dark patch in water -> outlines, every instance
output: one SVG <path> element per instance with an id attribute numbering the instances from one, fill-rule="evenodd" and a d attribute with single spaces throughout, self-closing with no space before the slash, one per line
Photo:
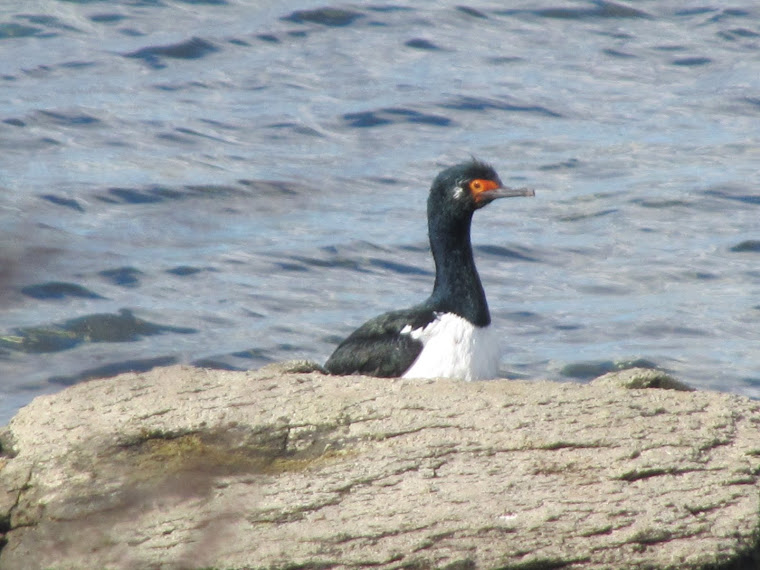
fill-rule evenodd
<path id="1" fill-rule="evenodd" d="M 614 285 L 592 284 L 593 285 L 578 286 L 578 291 L 582 293 L 586 293 L 593 296 L 611 295 L 614 296 L 625 296 L 630 292 L 626 287 Z"/>
<path id="2" fill-rule="evenodd" d="M 144 273 L 133 267 L 121 267 L 113 269 L 100 271 L 99 275 L 111 281 L 114 285 L 131 288 L 139 286 L 139 276 Z"/>
<path id="3" fill-rule="evenodd" d="M 244 179 L 236 181 L 240 184 L 248 187 L 255 192 L 257 196 L 277 197 L 280 196 L 300 196 L 309 192 L 308 188 L 300 184 L 283 181 Z"/>
<path id="4" fill-rule="evenodd" d="M 399 263 L 377 258 L 369 258 L 369 265 L 401 274 L 424 275 L 432 275 L 432 271 L 425 270 L 417 267 Z"/>
<path id="5" fill-rule="evenodd" d="M 535 262 L 539 262 L 540 260 L 512 249 L 496 245 L 489 245 L 479 245 L 474 247 L 475 251 L 479 253 L 497 256 L 497 257 L 513 259 L 521 261 Z"/>
<path id="6" fill-rule="evenodd" d="M 238 358 L 251 359 L 261 359 L 269 361 L 273 361 L 273 359 L 266 353 L 264 349 L 258 348 L 253 348 L 233 353 L 231 355 Z"/>
<path id="7" fill-rule="evenodd" d="M 72 61 L 68 62 L 63 62 L 57 67 L 67 69 L 83 69 L 95 66 L 97 62 L 89 61 Z"/>
<path id="8" fill-rule="evenodd" d="M 120 202 L 133 204 L 152 203 L 163 201 L 163 198 L 155 195 L 151 192 L 146 192 L 138 190 L 125 188 L 112 188 L 107 191 L 118 200 L 110 200 L 113 202 Z M 102 201 L 110 201 L 106 199 Z"/>
<path id="9" fill-rule="evenodd" d="M 635 199 L 630 202 L 645 208 L 657 209 L 661 209 L 675 207 L 688 207 L 692 205 L 688 202 L 683 200 L 673 199 L 664 199 L 660 200 L 656 199 Z"/>
<path id="10" fill-rule="evenodd" d="M 368 178 L 370 181 L 385 185 L 397 185 L 401 182 L 397 179 L 392 177 L 386 176 L 381 176 L 377 177 L 370 177 Z"/>
<path id="11" fill-rule="evenodd" d="M 713 273 L 703 272 L 695 272 L 693 275 L 694 278 L 700 280 L 710 280 L 717 279 L 720 277 L 719 276 Z"/>
<path id="12" fill-rule="evenodd" d="M 78 284 L 63 282 L 46 282 L 48 283 L 37 284 L 24 287 L 21 289 L 21 293 L 32 298 L 43 300 L 62 299 L 68 297 L 72 297 L 96 299 L 103 299 L 105 298 Z"/>
<path id="13" fill-rule="evenodd" d="M 707 195 L 730 200 L 737 201 L 744 203 L 756 205 L 760 205 L 760 195 L 734 194 L 730 193 L 730 191 L 718 189 L 711 190 L 708 190 L 704 193 Z M 758 102 L 760 106 L 760 99 Z"/>
<path id="14" fill-rule="evenodd" d="M 687 49 L 687 48 L 681 45 L 662 45 L 654 47 L 657 51 L 668 52 L 672 52 L 683 51 Z"/>
<path id="15" fill-rule="evenodd" d="M 31 77 L 38 78 L 44 77 L 48 75 L 54 69 L 50 66 L 42 64 L 32 68 L 23 69 L 23 73 Z"/>
<path id="16" fill-rule="evenodd" d="M 204 184 L 202 185 L 188 185 L 184 187 L 192 197 L 197 197 L 203 196 L 212 197 L 233 196 L 241 193 L 241 190 L 229 185 L 224 185 Z"/>
<path id="17" fill-rule="evenodd" d="M 747 385 L 752 386 L 760 386 L 760 377 L 754 377 L 756 378 L 748 377 L 744 377 L 746 378 L 742 378 L 742 381 L 746 383 Z"/>
<path id="18" fill-rule="evenodd" d="M 746 240 L 730 248 L 730 251 L 735 252 L 751 252 L 755 253 L 760 252 L 760 240 Z"/>
<path id="19" fill-rule="evenodd" d="M 12 334 L 0 337 L 0 347 L 10 350 L 32 354 L 58 352 L 70 349 L 82 343 L 83 339 L 62 329 L 39 327 L 41 328 L 30 327 L 12 330 Z"/>
<path id="20" fill-rule="evenodd" d="M 129 37 L 142 37 L 146 35 L 146 34 L 141 31 L 131 28 L 123 28 L 119 30 L 119 33 Z"/>
<path id="21" fill-rule="evenodd" d="M 332 27 L 343 27 L 351 24 L 358 19 L 363 17 L 363 14 L 355 11 L 337 8 L 326 7 L 309 10 L 299 10 L 281 18 L 281 20 L 300 24 L 307 23 L 312 23 Z"/>
<path id="22" fill-rule="evenodd" d="M 368 7 L 369 10 L 376 12 L 382 13 L 403 12 L 410 12 L 415 10 L 411 7 L 396 5 L 392 5 L 388 4 L 386 5 L 376 5 Z"/>
<path id="23" fill-rule="evenodd" d="M 553 327 L 556 330 L 567 331 L 571 331 L 580 330 L 584 327 L 582 325 L 574 324 L 560 324 Z"/>
<path id="24" fill-rule="evenodd" d="M 68 31 L 79 32 L 80 30 L 75 27 L 65 23 L 53 16 L 41 14 L 43 15 L 25 15 L 20 17 L 32 24 L 42 25 L 51 28 Z"/>
<path id="25" fill-rule="evenodd" d="M 572 363 L 564 366 L 560 372 L 561 376 L 583 380 L 589 380 L 611 372 L 619 371 L 634 368 L 639 368 L 658 369 L 657 365 L 651 361 L 644 359 L 637 359 L 628 361 L 606 361 L 586 362 Z"/>
<path id="26" fill-rule="evenodd" d="M 175 131 L 186 135 L 207 139 L 213 141 L 221 142 L 225 142 L 224 139 L 211 135 L 194 130 L 188 128 L 180 127 L 175 129 Z"/>
<path id="27" fill-rule="evenodd" d="M 178 276 L 187 276 L 199 273 L 204 269 L 188 266 L 178 266 L 173 268 L 166 271 L 166 273 L 172 274 Z"/>
<path id="28" fill-rule="evenodd" d="M 716 9 L 711 7 L 698 7 L 696 8 L 689 8 L 677 10 L 674 13 L 675 16 L 688 16 L 701 15 L 717 11 Z"/>
<path id="29" fill-rule="evenodd" d="M 192 139 L 186 136 L 182 136 L 175 131 L 176 132 L 162 133 L 156 135 L 156 138 L 173 143 L 177 143 L 185 145 L 188 145 L 196 143 Z"/>
<path id="30" fill-rule="evenodd" d="M 38 327 L 15 328 L 12 335 L 0 337 L 0 347 L 28 353 L 43 353 L 67 350 L 86 342 L 129 342 L 136 341 L 145 336 L 167 333 L 189 334 L 198 333 L 197 329 L 159 325 L 137 318 L 128 310 L 123 309 L 117 314 L 95 314 L 69 320 L 61 324 Z"/>
<path id="31" fill-rule="evenodd" d="M 206 118 L 199 118 L 199 121 L 203 123 L 208 124 L 216 128 L 226 130 L 237 131 L 241 130 L 239 126 L 228 122 L 224 122 L 212 119 Z"/>
<path id="32" fill-rule="evenodd" d="M 139 359 L 113 363 L 90 369 L 84 371 L 75 375 L 67 376 L 54 376 L 49 378 L 48 382 L 54 384 L 69 386 L 88 380 L 113 377 L 127 372 L 139 373 L 146 372 L 154 368 L 163 366 L 167 366 L 177 363 L 176 357 L 166 356 L 147 359 Z"/>
<path id="33" fill-rule="evenodd" d="M 258 367 L 274 362 L 276 360 L 268 355 L 264 349 L 258 348 L 253 348 L 229 354 L 216 355 L 192 361 L 191 364 L 199 367 L 235 371 L 243 371 Z"/>
<path id="34" fill-rule="evenodd" d="M 362 268 L 359 262 L 355 260 L 342 257 L 335 257 L 328 259 L 309 258 L 301 256 L 289 256 L 289 258 L 308 266 L 324 268 L 338 268 L 349 269 L 364 273 L 368 273 L 366 269 Z"/>
<path id="35" fill-rule="evenodd" d="M 485 58 L 487 62 L 494 65 L 501 65 L 514 63 L 524 61 L 524 58 L 512 56 L 496 56 L 492 57 Z"/>
<path id="36" fill-rule="evenodd" d="M 245 307 L 241 307 L 241 313 L 248 317 L 253 318 L 265 318 L 265 315 L 261 313 L 256 312 Z"/>
<path id="37" fill-rule="evenodd" d="M 715 15 L 708 21 L 713 22 L 719 22 L 723 20 L 737 17 L 740 18 L 747 18 L 752 16 L 750 12 L 740 9 L 732 9 L 731 8 L 722 10 L 717 14 Z"/>
<path id="38" fill-rule="evenodd" d="M 712 59 L 705 57 L 688 57 L 676 59 L 671 62 L 673 65 L 687 67 L 699 66 L 708 64 L 712 62 Z"/>
<path id="39" fill-rule="evenodd" d="M 413 110 L 401 108 L 386 108 L 375 111 L 368 111 L 356 113 L 350 113 L 343 115 L 343 119 L 350 127 L 359 128 L 366 128 L 379 126 L 396 123 L 405 123 L 424 124 L 443 127 L 450 126 L 453 122 L 449 119 L 440 115 L 424 114 Z"/>
<path id="40" fill-rule="evenodd" d="M 7 39 L 20 38 L 33 36 L 41 32 L 41 28 L 32 27 L 16 23 L 0 23 L 0 40 Z"/>
<path id="41" fill-rule="evenodd" d="M 456 9 L 460 12 L 469 16 L 482 19 L 488 19 L 486 14 L 474 8 L 466 6 L 457 6 Z"/>
<path id="42" fill-rule="evenodd" d="M 505 10 L 496 13 L 505 15 L 528 14 L 546 18 L 574 20 L 602 18 L 639 18 L 652 19 L 648 13 L 623 5 L 603 0 L 598 0 L 591 3 L 591 7 L 565 8 L 566 7 L 529 10 Z"/>
<path id="43" fill-rule="evenodd" d="M 503 315 L 503 319 L 504 318 L 511 321 L 522 322 L 534 322 L 540 320 L 540 316 L 536 313 L 528 311 L 513 311 L 515 312 L 510 312 Z"/>
<path id="44" fill-rule="evenodd" d="M 256 36 L 259 40 L 264 41 L 270 43 L 279 43 L 282 41 L 274 35 L 270 34 L 260 34 Z"/>
<path id="45" fill-rule="evenodd" d="M 3 123 L 13 126 L 20 127 L 25 127 L 26 125 L 22 120 L 15 118 L 11 118 L 3 120 Z"/>
<path id="46" fill-rule="evenodd" d="M 423 245 L 403 245 L 399 246 L 399 250 L 421 253 L 429 252 L 429 245 Z"/>
<path id="47" fill-rule="evenodd" d="M 463 96 L 451 101 L 440 105 L 441 107 L 458 110 L 467 111 L 477 111 L 481 112 L 495 110 L 513 112 L 524 112 L 533 113 L 548 117 L 557 118 L 561 118 L 562 114 L 556 112 L 541 106 L 533 105 L 523 105 L 496 99 L 483 98 L 471 96 Z"/>
<path id="48" fill-rule="evenodd" d="M 618 58 L 625 59 L 635 58 L 636 56 L 628 53 L 613 49 L 605 49 L 601 52 L 609 56 Z"/>
<path id="49" fill-rule="evenodd" d="M 301 272 L 306 272 L 310 269 L 304 266 L 304 265 L 293 263 L 282 262 L 274 263 L 280 270 L 284 271 Z"/>
<path id="50" fill-rule="evenodd" d="M 96 23 L 103 23 L 105 24 L 116 23 L 126 19 L 126 16 L 116 13 L 103 13 L 101 14 L 94 14 L 89 17 L 90 20 Z"/>
<path id="51" fill-rule="evenodd" d="M 314 129 L 298 123 L 296 122 L 282 122 L 280 123 L 274 123 L 266 126 L 270 129 L 285 130 L 298 135 L 322 137 L 325 137 L 321 133 Z"/>
<path id="52" fill-rule="evenodd" d="M 649 324 L 636 327 L 636 331 L 641 335 L 653 339 L 667 337 L 703 337 L 712 336 L 707 331 L 700 329 L 678 326 L 673 325 L 669 323 L 661 324 Z"/>
<path id="53" fill-rule="evenodd" d="M 448 126 L 451 124 L 451 120 L 445 117 L 439 115 L 425 114 L 410 109 L 398 108 L 391 108 L 383 110 L 388 114 L 402 117 L 407 123 L 426 124 L 436 126 Z"/>
<path id="54" fill-rule="evenodd" d="M 153 323 L 137 318 L 128 309 L 121 309 L 118 315 L 110 314 L 97 314 L 70 320 L 65 322 L 61 328 L 81 336 L 90 342 L 122 342 L 139 340 L 140 337 L 166 333 L 191 334 L 199 332 L 194 328 L 166 326 Z"/>
<path id="55" fill-rule="evenodd" d="M 381 117 L 378 112 L 361 112 L 359 113 L 351 113 L 343 115 L 343 119 L 347 121 L 351 127 L 360 128 L 365 128 L 385 125 L 393 123 L 390 119 Z"/>
<path id="56" fill-rule="evenodd" d="M 565 161 L 557 163 L 540 166 L 538 170 L 545 171 L 555 171 L 576 168 L 581 164 L 579 160 L 575 158 L 572 158 Z"/>
<path id="57" fill-rule="evenodd" d="M 612 208 L 611 209 L 601 210 L 596 212 L 586 213 L 573 214 L 565 216 L 560 217 L 559 220 L 565 222 L 571 222 L 600 217 L 615 213 L 619 210 Z"/>
<path id="58" fill-rule="evenodd" d="M 760 34 L 746 28 L 734 28 L 734 29 L 722 31 L 717 33 L 719 37 L 728 41 L 736 41 L 742 39 L 752 39 L 760 37 Z"/>
<path id="59" fill-rule="evenodd" d="M 41 195 L 41 198 L 54 204 L 70 208 L 76 211 L 82 212 L 86 211 L 75 199 L 65 198 L 51 194 Z"/>
<path id="60" fill-rule="evenodd" d="M 244 190 L 233 186 L 221 185 L 189 185 L 179 189 L 174 189 L 162 186 L 155 186 L 142 189 L 126 188 L 109 188 L 107 196 L 95 196 L 98 200 L 108 203 L 123 203 L 140 204 L 161 202 L 167 200 L 172 200 L 198 198 L 210 198 L 224 196 L 244 195 L 248 193 Z"/>
<path id="61" fill-rule="evenodd" d="M 69 3 L 74 4 L 87 4 L 99 2 L 103 2 L 105 0 L 58 0 L 60 1 Z M 140 1 L 139 0 L 138 1 L 133 3 L 137 3 Z"/>
<path id="62" fill-rule="evenodd" d="M 158 69 L 165 67 L 161 58 L 183 59 L 187 60 L 203 58 L 209 54 L 218 51 L 219 48 L 207 41 L 197 37 L 194 37 L 189 40 L 179 43 L 160 46 L 152 46 L 144 48 L 124 54 L 125 57 L 141 59 L 153 68 Z"/>
<path id="63" fill-rule="evenodd" d="M 403 44 L 406 46 L 415 49 L 433 51 L 437 51 L 441 50 L 441 48 L 428 40 L 419 38 L 415 38 L 407 41 Z"/>
<path id="64" fill-rule="evenodd" d="M 83 126 L 90 126 L 101 123 L 100 120 L 90 115 L 84 114 L 70 113 L 47 111 L 38 111 L 38 113 L 50 119 L 57 124 L 76 127 Z"/>

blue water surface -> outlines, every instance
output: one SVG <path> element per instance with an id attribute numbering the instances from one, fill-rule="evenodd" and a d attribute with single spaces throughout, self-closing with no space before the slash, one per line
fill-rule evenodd
<path id="1" fill-rule="evenodd" d="M 475 156 L 494 164 L 506 184 L 534 187 L 537 197 L 499 202 L 477 213 L 472 238 L 494 321 L 504 340 L 504 376 L 582 381 L 609 370 L 634 365 L 661 367 L 696 387 L 760 397 L 760 143 L 760 8 L 749 0 L 690 8 L 677 0 L 625 2 L 551 0 L 507 3 L 360 2 L 217 0 L 34 0 L 0 4 L 0 423 L 33 398 L 83 380 L 179 362 L 243 370 L 294 357 L 323 361 L 342 337 L 377 313 L 414 304 L 429 294 L 433 268 L 426 244 L 425 199 L 431 180 L 442 167 Z"/>

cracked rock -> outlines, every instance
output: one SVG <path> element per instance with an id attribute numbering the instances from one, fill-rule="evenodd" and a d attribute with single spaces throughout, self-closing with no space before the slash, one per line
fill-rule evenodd
<path id="1" fill-rule="evenodd" d="M 18 413 L 0 435 L 0 532 L 3 536 L 0 569 L 119 569 L 258 568 L 492 569 L 501 568 L 754 570 L 760 567 L 760 403 L 734 395 L 697 391 L 659 373 L 642 370 L 609 374 L 587 385 L 521 381 L 470 382 L 330 376 L 301 361 L 249 372 L 216 371 L 177 366 L 74 385 L 55 395 L 39 397 Z"/>

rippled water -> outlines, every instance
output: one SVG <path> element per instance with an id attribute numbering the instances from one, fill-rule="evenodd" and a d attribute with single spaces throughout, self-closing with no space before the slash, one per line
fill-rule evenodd
<path id="1" fill-rule="evenodd" d="M 498 202 L 476 215 L 472 237 L 495 324 L 503 333 L 503 371 L 506 375 L 578 380 L 633 363 L 663 367 L 695 386 L 760 396 L 760 226 L 760 9 L 749 0 L 684 9 L 685 2 L 533 2 L 461 4 L 414 2 L 332 4 L 302 1 L 189 0 L 75 1 L 39 0 L 0 4 L 0 303 L 1 422 L 33 397 L 88 378 L 177 362 L 245 369 L 288 358 L 325 359 L 337 341 L 366 319 L 382 311 L 411 305 L 427 296 L 433 280 L 424 217 L 427 188 L 440 167 L 475 155 L 494 164 L 506 183 L 536 187 L 536 198 Z"/>

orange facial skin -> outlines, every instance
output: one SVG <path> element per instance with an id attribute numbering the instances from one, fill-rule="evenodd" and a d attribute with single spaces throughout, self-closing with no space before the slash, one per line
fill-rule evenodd
<path id="1" fill-rule="evenodd" d="M 500 188 L 501 184 L 495 181 L 487 179 L 474 179 L 469 184 L 469 188 L 473 197 L 476 202 L 480 202 L 482 198 L 481 194 L 493 190 Z"/>

